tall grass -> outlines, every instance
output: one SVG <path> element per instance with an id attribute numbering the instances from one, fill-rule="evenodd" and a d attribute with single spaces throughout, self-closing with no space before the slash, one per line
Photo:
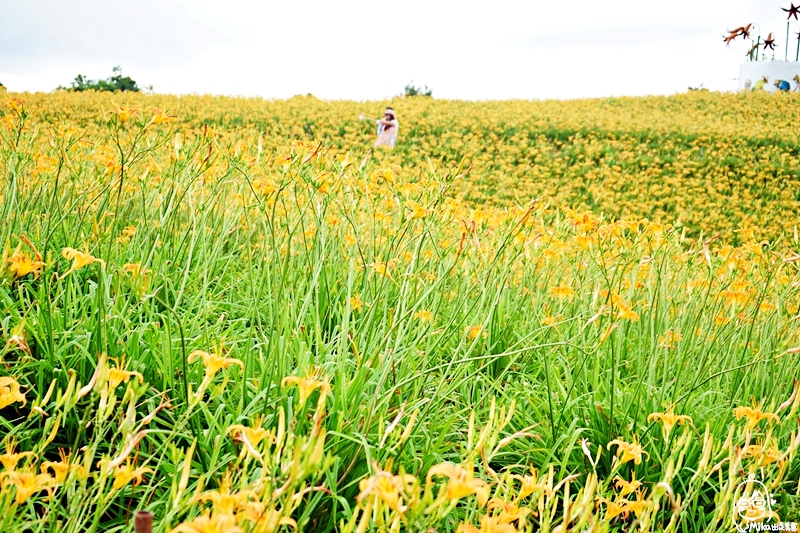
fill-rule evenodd
<path id="1" fill-rule="evenodd" d="M 742 247 L 686 238 L 681 229 L 644 220 L 610 222 L 589 213 L 552 209 L 545 197 L 511 209 L 477 209 L 450 195 L 466 169 L 433 165 L 413 177 L 373 159 L 300 141 L 268 154 L 256 140 L 217 135 L 207 128 L 176 137 L 171 117 L 159 111 L 115 109 L 98 128 L 82 131 L 62 123 L 51 129 L 21 108 L 8 111 L 1 152 L 4 259 L 2 376 L 13 377 L 0 390 L 2 437 L 7 450 L 0 479 L 0 531 L 129 531 L 132 510 L 151 509 L 159 531 L 404 530 L 521 531 L 714 531 L 731 528 L 738 485 L 753 473 L 778 498 L 773 520 L 798 521 L 798 322 L 800 291 L 796 241 L 766 245 L 753 230 L 744 233 Z M 35 266 L 19 276 L 22 259 Z M 689 417 L 672 426 L 672 413 Z"/>

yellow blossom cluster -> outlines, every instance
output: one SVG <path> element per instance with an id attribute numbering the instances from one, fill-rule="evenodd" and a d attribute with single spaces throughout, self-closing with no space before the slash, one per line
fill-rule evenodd
<path id="1" fill-rule="evenodd" d="M 770 239 L 795 232 L 800 202 L 797 177 L 800 160 L 793 131 L 799 117 L 797 95 L 691 93 L 667 97 L 619 98 L 557 102 L 444 102 L 428 99 L 405 99 L 391 102 L 404 126 L 395 150 L 372 154 L 387 167 L 377 175 L 387 183 L 435 166 L 463 164 L 466 171 L 452 185 L 452 194 L 479 204 L 510 206 L 527 197 L 549 196 L 558 207 L 581 207 L 616 218 L 646 218 L 663 223 L 684 223 L 692 235 L 722 234 L 729 240 L 737 239 L 737 228 L 761 227 Z M 175 127 L 174 158 L 181 160 L 181 148 L 201 137 L 222 139 L 242 149 L 245 142 L 255 142 L 261 158 L 298 139 L 353 152 L 352 161 L 360 161 L 371 145 L 374 131 L 357 117 L 369 106 L 355 102 L 326 102 L 308 96 L 276 101 L 201 96 L 127 95 L 122 106 L 107 99 L 108 116 L 117 117 L 120 128 L 131 129 L 138 122 L 151 128 Z M 105 100 L 100 94 L 63 93 L 8 96 L 6 105 L 9 131 L 23 108 L 31 115 L 46 116 L 60 132 L 64 154 L 69 161 L 87 137 L 95 137 L 95 100 Z M 110 176 L 123 170 L 105 142 L 90 147 L 100 167 Z M 44 150 L 37 158 L 37 173 L 52 172 L 59 163 Z M 427 207 L 410 198 L 405 204 L 408 218 L 424 218 Z M 152 170 L 131 178 L 160 181 L 163 168 L 151 163 Z M 268 179 L 256 179 L 253 186 L 265 192 L 275 185 Z M 195 155 L 197 163 L 212 163 L 212 152 Z M 325 192 L 333 182 L 322 178 L 316 187 Z"/>

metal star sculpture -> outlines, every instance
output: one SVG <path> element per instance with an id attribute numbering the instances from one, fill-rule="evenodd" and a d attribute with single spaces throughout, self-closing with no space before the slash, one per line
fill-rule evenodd
<path id="1" fill-rule="evenodd" d="M 750 23 L 745 26 L 737 28 L 732 31 L 738 32 L 738 35 L 742 36 L 745 40 L 746 39 L 750 38 L 750 29 L 752 25 L 752 23 Z"/>
<path id="2" fill-rule="evenodd" d="M 728 36 L 723 36 L 723 41 L 725 42 L 726 46 L 730 46 L 730 43 L 734 41 L 738 36 L 739 34 L 737 30 L 731 30 Z"/>
<path id="3" fill-rule="evenodd" d="M 775 50 L 774 46 L 775 46 L 773 34 L 770 32 L 763 42 L 764 50 L 768 48 L 774 51 Z"/>
<path id="4" fill-rule="evenodd" d="M 800 6 L 797 6 L 797 7 L 792 4 L 790 4 L 790 8 L 788 9 L 784 8 L 780 8 L 784 11 L 788 13 L 787 19 L 791 19 L 793 17 L 797 20 L 800 20 L 800 19 L 798 19 L 798 13 L 800 13 Z"/>
<path id="5" fill-rule="evenodd" d="M 746 40 L 746 39 L 750 38 L 750 30 L 752 23 L 739 27 L 732 30 L 728 30 L 728 35 L 723 37 L 723 42 L 728 46 L 739 36 Z"/>

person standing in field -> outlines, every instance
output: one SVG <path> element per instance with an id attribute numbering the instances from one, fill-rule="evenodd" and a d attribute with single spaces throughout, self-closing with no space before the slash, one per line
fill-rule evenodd
<path id="1" fill-rule="evenodd" d="M 375 119 L 378 125 L 378 136 L 374 146 L 377 147 L 384 147 L 393 148 L 396 140 L 399 124 L 394 111 L 391 107 L 386 107 L 383 118 L 379 119 Z"/>

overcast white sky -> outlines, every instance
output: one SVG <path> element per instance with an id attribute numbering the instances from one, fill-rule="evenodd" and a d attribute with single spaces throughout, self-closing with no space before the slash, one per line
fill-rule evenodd
<path id="1" fill-rule="evenodd" d="M 785 57 L 786 14 L 779 8 L 790 6 L 787 0 L 616 0 L 440 2 L 433 0 L 264 1 L 144 0 L 124 2 L 109 0 L 0 0 L 0 81 L 13 91 L 49 91 L 59 85 L 68 85 L 79 72 L 95 79 L 110 76 L 113 65 L 122 65 L 123 73 L 161 93 L 208 93 L 282 98 L 307 93 L 326 99 L 379 99 L 399 94 L 409 81 L 432 88 L 435 97 L 460 99 L 569 98 L 616 95 L 671 94 L 701 84 L 713 90 L 734 90 L 745 47 L 740 41 L 726 49 L 721 38 L 724 31 L 753 21 L 759 24 L 762 36 L 771 31 L 777 35 L 776 60 Z M 800 23 L 792 20 L 789 55 L 794 60 Z"/>

